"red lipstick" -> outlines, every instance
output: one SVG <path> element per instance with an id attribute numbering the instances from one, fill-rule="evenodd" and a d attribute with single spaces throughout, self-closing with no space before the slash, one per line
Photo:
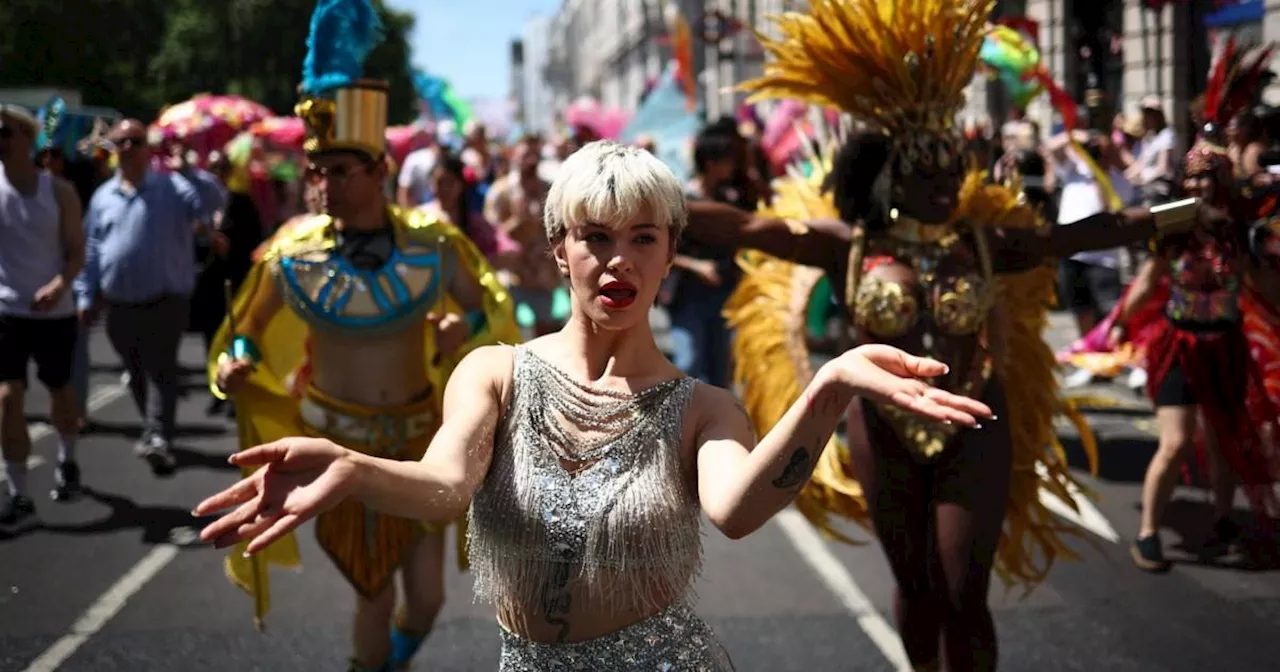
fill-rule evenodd
<path id="1" fill-rule="evenodd" d="M 611 281 L 602 286 L 599 293 L 601 303 L 607 308 L 617 310 L 625 309 L 633 303 L 637 296 L 637 291 L 634 285 L 621 281 Z"/>

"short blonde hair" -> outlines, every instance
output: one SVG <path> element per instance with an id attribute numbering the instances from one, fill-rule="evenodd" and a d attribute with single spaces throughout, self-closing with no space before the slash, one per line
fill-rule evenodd
<path id="1" fill-rule="evenodd" d="M 549 240 L 554 244 L 562 240 L 570 227 L 588 222 L 604 226 L 618 226 L 630 220 L 636 213 L 647 207 L 657 226 L 664 226 L 669 230 L 673 244 L 678 240 L 689 220 L 683 187 L 672 171 L 656 157 L 642 149 L 602 140 L 587 144 L 564 161 L 550 188 L 545 206 L 545 228 Z"/>

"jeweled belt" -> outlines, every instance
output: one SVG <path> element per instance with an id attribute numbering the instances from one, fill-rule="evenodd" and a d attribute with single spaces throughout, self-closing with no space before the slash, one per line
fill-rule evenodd
<path id="1" fill-rule="evenodd" d="M 364 447 L 390 448 L 388 457 L 394 457 L 395 448 L 409 441 L 430 435 L 437 428 L 437 418 L 434 409 L 407 414 L 394 414 L 355 415 L 342 413 L 304 397 L 301 401 L 299 410 L 302 421 L 310 427 L 336 440 L 356 443 L 349 448 L 358 450 Z"/>

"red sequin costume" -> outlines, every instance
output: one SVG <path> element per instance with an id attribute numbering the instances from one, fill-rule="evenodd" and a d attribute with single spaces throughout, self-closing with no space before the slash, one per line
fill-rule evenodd
<path id="1" fill-rule="evenodd" d="M 1212 81 L 1206 95 L 1206 128 L 1183 161 L 1187 180 L 1212 179 L 1214 205 L 1237 212 L 1233 224 L 1210 230 L 1200 226 L 1190 232 L 1161 239 L 1155 253 L 1169 263 L 1169 292 L 1164 304 L 1164 320 L 1158 320 L 1147 344 L 1148 391 L 1157 406 L 1197 405 L 1217 441 L 1217 446 L 1243 486 L 1253 508 L 1262 515 L 1277 509 L 1273 485 L 1280 476 L 1280 408 L 1267 392 L 1265 363 L 1252 355 L 1247 329 L 1273 331 L 1277 322 L 1260 311 L 1266 301 L 1246 286 L 1251 264 L 1247 225 L 1258 213 L 1248 211 L 1248 201 L 1231 193 L 1233 168 L 1225 150 L 1217 141 L 1217 132 L 1248 99 L 1221 84 L 1215 89 Z M 1230 41 L 1214 75 L 1226 78 L 1225 69 L 1231 62 L 1235 44 Z M 1269 351 L 1264 347 L 1253 347 L 1260 355 Z"/>

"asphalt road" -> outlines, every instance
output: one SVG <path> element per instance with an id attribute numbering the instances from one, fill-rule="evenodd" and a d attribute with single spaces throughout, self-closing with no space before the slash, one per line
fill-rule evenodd
<path id="1" fill-rule="evenodd" d="M 137 429 L 136 413 L 120 386 L 116 359 L 100 334 L 93 339 L 93 413 L 98 429 L 81 440 L 80 457 L 87 496 L 68 504 L 49 501 L 55 445 L 46 428 L 47 401 L 39 390 L 32 395 L 28 419 L 38 437 L 31 483 L 38 505 L 39 523 L 0 531 L 0 671 L 340 670 L 346 665 L 351 594 L 305 530 L 300 536 L 305 566 L 301 571 L 274 573 L 274 605 L 264 635 L 253 630 L 249 599 L 223 578 L 221 553 L 192 542 L 202 522 L 187 513 L 197 501 L 236 478 L 224 459 L 235 447 L 227 420 L 206 417 L 199 345 L 189 338 L 181 355 L 189 370 L 189 394 L 180 405 L 181 434 L 177 441 L 178 471 L 170 478 L 156 478 L 130 451 Z M 1126 392 L 1099 387 L 1125 406 L 1091 415 L 1105 445 L 1100 479 L 1083 479 L 1098 494 L 1090 544 L 1078 544 L 1081 561 L 1058 563 L 1046 583 L 1026 597 L 997 588 L 992 592 L 1004 670 L 1128 672 L 1280 669 L 1280 574 L 1256 554 L 1211 557 L 1200 550 L 1208 522 L 1207 497 L 1202 489 L 1181 488 L 1170 510 L 1164 538 L 1177 567 L 1163 577 L 1139 573 L 1129 562 L 1126 546 L 1135 530 L 1141 473 L 1154 448 L 1149 408 Z M 901 657 L 889 617 L 892 580 L 876 543 L 855 547 L 821 541 L 793 512 L 785 512 L 756 534 L 734 543 L 707 528 L 705 571 L 698 587 L 700 608 L 743 671 L 895 670 Z M 490 610 L 472 603 L 469 577 L 451 570 L 446 582 L 450 600 L 415 669 L 453 671 L 496 669 L 498 642 Z M 1061 342 L 1068 333 L 1059 325 L 1048 337 Z"/>

